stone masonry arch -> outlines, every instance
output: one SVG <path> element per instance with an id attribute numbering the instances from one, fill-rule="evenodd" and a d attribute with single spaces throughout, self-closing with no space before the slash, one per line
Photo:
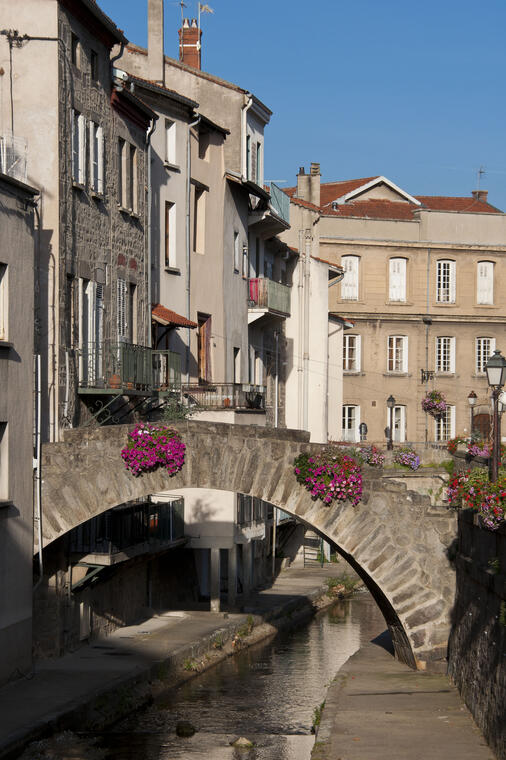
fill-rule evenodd
<path id="1" fill-rule="evenodd" d="M 128 426 L 113 426 L 90 430 L 68 430 L 62 443 L 44 444 L 42 473 L 43 547 L 82 523 L 119 504 L 157 492 L 188 487 L 236 491 L 256 496 L 297 517 L 335 545 L 338 551 L 360 574 L 382 610 L 392 635 L 397 657 L 413 667 L 433 669 L 444 667 L 454 593 L 454 573 L 448 558 L 448 550 L 457 533 L 455 513 L 431 508 L 429 498 L 407 490 L 405 484 L 382 478 L 381 472 L 365 468 L 363 500 L 355 507 L 346 502 L 327 506 L 312 500 L 309 493 L 298 484 L 293 473 L 293 460 L 300 451 L 318 450 L 321 446 L 308 443 L 308 434 L 299 431 L 185 421 L 174 425 L 180 432 L 187 446 L 185 465 L 180 473 L 170 479 L 163 469 L 134 478 L 124 467 L 119 453 L 126 441 Z"/>

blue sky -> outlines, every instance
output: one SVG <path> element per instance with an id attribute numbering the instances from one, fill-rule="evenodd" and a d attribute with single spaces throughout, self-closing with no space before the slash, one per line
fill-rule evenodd
<path id="1" fill-rule="evenodd" d="M 208 0 L 215 13 L 202 15 L 203 69 L 253 91 L 274 113 L 266 132 L 265 179 L 285 180 L 293 186 L 298 167 L 319 160 L 324 181 L 384 174 L 414 195 L 467 195 L 476 188 L 478 167 L 486 167 L 480 186 L 489 190 L 489 202 L 506 211 L 506 103 L 504 82 L 506 70 L 506 3 L 502 0 L 429 0 L 416 4 L 398 0 L 322 0 L 315 2 L 300 0 Z M 147 0 L 99 0 L 100 5 L 132 42 L 146 47 Z M 178 31 L 181 15 L 178 1 L 165 0 L 165 51 L 168 56 L 178 57 Z M 196 0 L 187 0 L 186 16 L 196 16 Z"/>

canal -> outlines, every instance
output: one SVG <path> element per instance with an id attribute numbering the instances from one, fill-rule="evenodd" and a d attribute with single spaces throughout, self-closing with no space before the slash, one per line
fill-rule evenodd
<path id="1" fill-rule="evenodd" d="M 81 734 L 69 757 L 85 760 L 94 757 L 115 760 L 190 760 L 204 758 L 211 760 L 308 760 L 314 741 L 311 731 L 315 709 L 324 701 L 328 685 L 344 662 L 365 642 L 370 640 L 386 629 L 385 623 L 371 596 L 366 592 L 359 592 L 351 599 L 340 601 L 302 627 L 288 633 L 284 633 L 242 651 L 176 689 L 167 690 L 149 707 L 132 715 L 108 732 L 97 735 Z M 178 721 L 189 721 L 197 730 L 191 738 L 180 738 L 174 733 Z M 242 736 L 254 742 L 254 749 L 248 751 L 231 747 L 231 741 Z"/>

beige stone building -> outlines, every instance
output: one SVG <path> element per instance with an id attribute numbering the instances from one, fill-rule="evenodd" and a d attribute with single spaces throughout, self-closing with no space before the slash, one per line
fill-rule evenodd
<path id="1" fill-rule="evenodd" d="M 318 211 L 320 256 L 342 266 L 346 272 L 342 283 L 329 291 L 330 309 L 353 324 L 343 335 L 342 365 L 344 374 L 341 439 L 359 441 L 361 422 L 367 424 L 367 441 L 384 441 L 389 418 L 386 402 L 390 395 L 394 396 L 393 437 L 396 442 L 442 441 L 471 429 L 468 396 L 473 390 L 478 396 L 474 413 L 475 426 L 487 434 L 490 407 L 485 365 L 494 348 L 505 350 L 506 303 L 503 290 L 506 279 L 506 215 L 488 203 L 486 191 L 475 191 L 468 197 L 413 196 L 383 176 L 320 184 L 319 166 L 314 164 L 308 176 L 302 167 L 297 178 L 297 187 L 287 191 L 295 204 Z M 442 391 L 448 403 L 447 413 L 438 421 L 422 412 L 421 401 L 431 389 Z"/>

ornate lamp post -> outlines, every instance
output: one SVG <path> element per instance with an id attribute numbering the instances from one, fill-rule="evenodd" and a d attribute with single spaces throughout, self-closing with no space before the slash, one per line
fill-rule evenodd
<path id="1" fill-rule="evenodd" d="M 396 402 L 394 396 L 390 395 L 387 400 L 387 406 L 389 410 L 389 424 L 388 433 L 387 450 L 392 450 L 393 448 L 392 433 L 393 435 L 393 409 Z"/>
<path id="2" fill-rule="evenodd" d="M 476 403 L 477 399 L 477 394 L 473 391 L 471 391 L 468 397 L 468 403 L 470 407 L 470 434 L 472 439 L 473 434 L 474 416 L 474 407 Z"/>
<path id="3" fill-rule="evenodd" d="M 494 483 L 497 479 L 499 466 L 501 438 L 500 429 L 499 404 L 499 398 L 502 388 L 506 381 L 506 360 L 501 354 L 499 350 L 495 350 L 493 356 L 489 359 L 485 368 L 486 369 L 488 384 L 492 388 L 493 410 L 493 448 L 491 461 L 489 466 L 490 480 Z"/>

